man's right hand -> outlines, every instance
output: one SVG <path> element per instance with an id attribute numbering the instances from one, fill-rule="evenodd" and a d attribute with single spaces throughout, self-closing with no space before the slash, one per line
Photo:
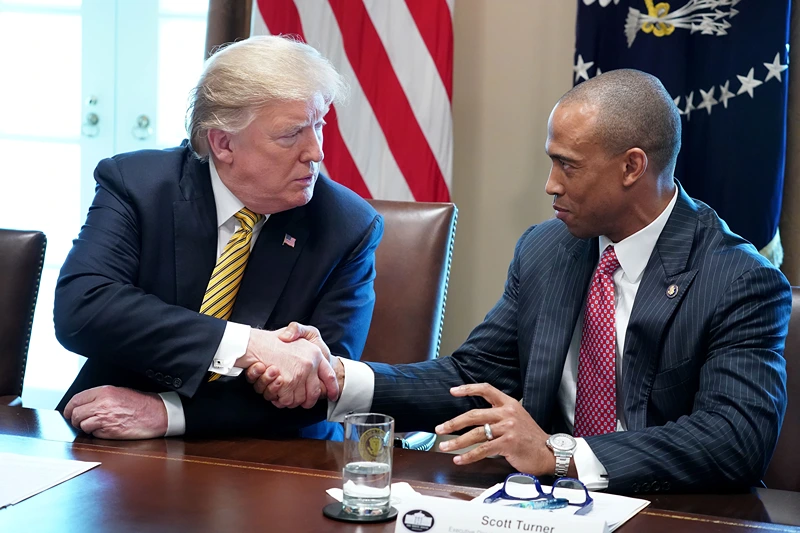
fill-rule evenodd
<path id="1" fill-rule="evenodd" d="M 278 331 L 280 339 L 284 342 L 294 342 L 300 339 L 304 339 L 316 345 L 327 355 L 335 373 L 338 387 L 336 398 L 325 389 L 321 390 L 319 396 L 326 397 L 331 401 L 337 401 L 344 386 L 344 366 L 338 357 L 332 356 L 329 349 L 322 339 L 320 332 L 315 327 L 303 325 L 293 321 L 286 327 Z M 265 399 L 272 401 L 278 407 L 284 407 L 276 402 L 282 382 L 279 370 L 273 366 L 268 366 L 259 362 L 249 367 L 246 372 L 246 377 L 249 383 L 253 384 L 256 392 L 263 395 Z"/>
<path id="2" fill-rule="evenodd" d="M 278 338 L 279 332 L 252 330 L 245 355 L 237 359 L 236 366 L 241 368 L 264 367 L 263 375 L 272 380 L 270 384 L 271 388 L 260 391 L 256 388 L 257 392 L 261 392 L 278 407 L 300 407 L 309 408 L 315 405 L 320 395 L 324 392 L 329 399 L 336 400 L 339 395 L 339 388 L 335 374 L 328 360 L 329 354 L 326 345 L 324 351 L 318 345 L 303 338 L 288 342 Z M 246 376 L 252 383 L 250 370 Z"/>

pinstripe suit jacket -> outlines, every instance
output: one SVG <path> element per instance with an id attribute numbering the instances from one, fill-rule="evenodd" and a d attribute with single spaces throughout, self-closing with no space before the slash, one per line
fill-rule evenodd
<path id="1" fill-rule="evenodd" d="M 662 490 L 697 490 L 754 484 L 760 479 L 773 453 L 786 406 L 786 378 L 783 352 L 791 305 L 790 286 L 782 274 L 759 255 L 753 246 L 732 232 L 710 207 L 691 199 L 680 188 L 678 200 L 647 264 L 633 307 L 625 340 L 622 377 L 617 380 L 629 431 L 585 439 L 609 474 L 609 490 L 617 493 Z M 502 297 L 453 356 L 411 365 L 392 366 L 370 363 L 376 375 L 372 410 L 395 416 L 398 430 L 427 430 L 470 409 L 488 406 L 482 399 L 451 397 L 447 388 L 458 384 L 487 382 L 519 400 L 543 430 L 564 427 L 557 396 L 569 343 L 598 259 L 598 240 L 575 239 L 560 220 L 551 220 L 528 229 L 517 244 Z M 674 298 L 666 297 L 667 288 L 674 283 L 679 289 Z"/>

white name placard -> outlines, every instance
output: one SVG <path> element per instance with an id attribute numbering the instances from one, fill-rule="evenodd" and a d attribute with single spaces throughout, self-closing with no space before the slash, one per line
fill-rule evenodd
<path id="1" fill-rule="evenodd" d="M 518 532 L 539 533 L 565 533 L 579 531 L 583 533 L 608 533 L 609 529 L 603 519 L 593 519 L 587 516 L 571 516 L 557 515 L 544 510 L 534 510 L 426 496 L 405 499 L 395 507 L 399 510 L 394 533 L 514 533 Z"/>

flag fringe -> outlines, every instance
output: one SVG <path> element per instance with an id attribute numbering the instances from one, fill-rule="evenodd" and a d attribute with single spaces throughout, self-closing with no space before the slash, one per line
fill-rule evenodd
<path id="1" fill-rule="evenodd" d="M 781 267 L 784 257 L 784 252 L 781 241 L 779 228 L 778 228 L 772 240 L 763 248 L 758 252 L 763 256 L 769 260 L 777 269 Z"/>

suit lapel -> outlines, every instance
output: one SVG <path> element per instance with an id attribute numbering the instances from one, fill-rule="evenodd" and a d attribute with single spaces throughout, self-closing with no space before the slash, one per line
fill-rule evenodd
<path id="1" fill-rule="evenodd" d="M 209 165 L 194 158 L 188 150 L 183 173 L 179 186 L 184 198 L 173 203 L 175 251 L 176 304 L 194 310 L 199 310 L 212 272 L 216 263 L 217 233 L 216 206 L 210 180 Z"/>
<path id="2" fill-rule="evenodd" d="M 622 394 L 624 399 L 625 417 L 628 430 L 636 430 L 646 428 L 647 407 L 650 390 L 658 363 L 658 351 L 666 326 L 690 287 L 697 273 L 696 269 L 687 270 L 688 261 L 693 246 L 697 222 L 696 206 L 676 181 L 679 190 L 678 199 L 645 269 L 635 300 L 627 330 L 624 349 Z"/>
<path id="3" fill-rule="evenodd" d="M 553 412 L 568 350 L 578 316 L 583 306 L 590 278 L 598 260 L 598 239 L 582 240 L 570 237 L 570 241 L 558 247 L 548 279 L 540 296 L 543 302 L 536 322 L 530 351 L 523 397 L 523 406 L 541 424 L 549 425 L 549 419 Z"/>
<path id="4" fill-rule="evenodd" d="M 310 235 L 309 221 L 305 214 L 308 206 L 304 206 L 270 216 L 259 234 L 249 259 L 230 320 L 260 328 L 265 326 L 289 278 L 295 264 Z M 294 239 L 294 247 L 284 243 L 286 236 Z"/>

